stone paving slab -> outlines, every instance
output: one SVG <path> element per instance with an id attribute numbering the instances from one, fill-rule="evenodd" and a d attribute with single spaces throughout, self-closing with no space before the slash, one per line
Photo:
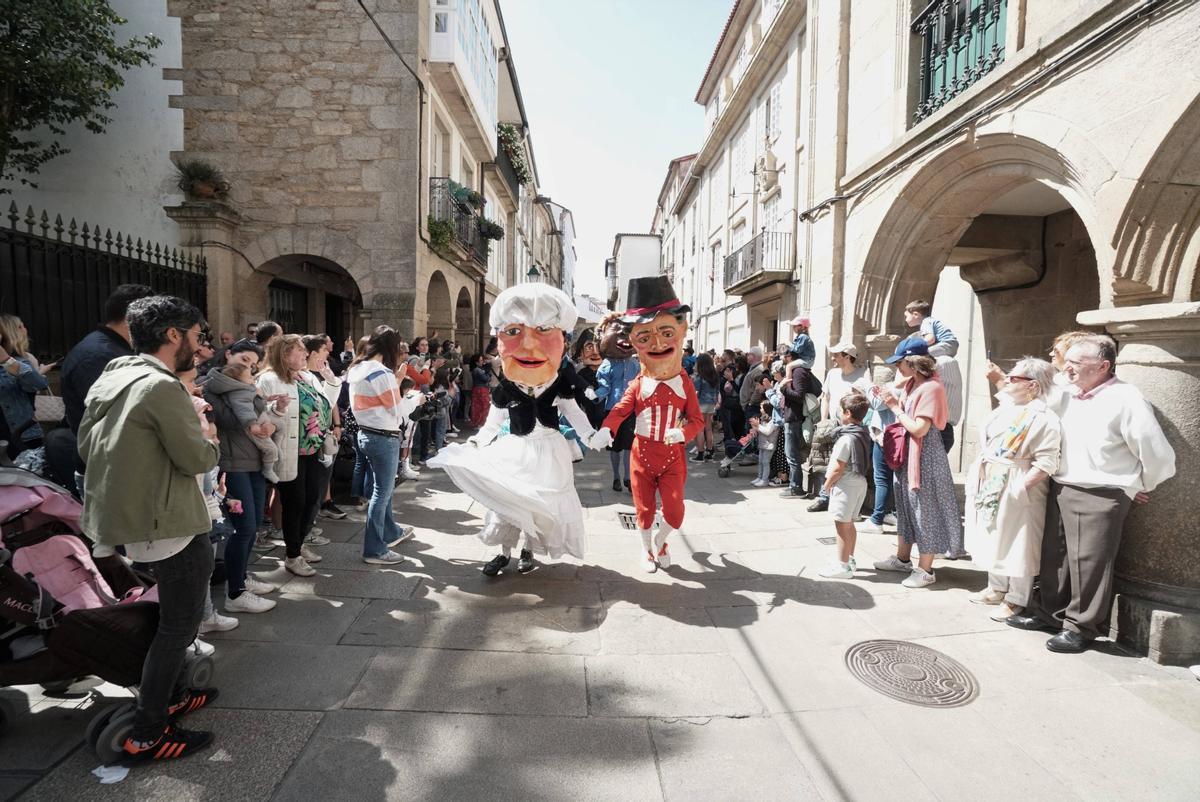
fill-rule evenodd
<path id="1" fill-rule="evenodd" d="M 120 703 L 118 699 L 103 701 L 86 700 L 82 705 L 37 704 L 41 697 L 38 686 L 22 686 L 2 691 L 6 705 L 14 715 L 0 739 L 0 778 L 11 772 L 31 772 L 34 777 L 52 767 L 81 743 L 86 726 L 93 716 L 111 704 Z"/>
<path id="2" fill-rule="evenodd" d="M 724 651 L 724 646 L 704 608 L 650 609 L 615 607 L 606 610 L 599 628 L 600 650 L 602 654 L 675 654 L 720 653 Z"/>
<path id="3" fill-rule="evenodd" d="M 710 799 L 714 798 L 750 800 L 822 800 L 821 796 L 804 766 L 790 749 L 777 724 L 770 718 L 712 718 L 695 720 L 650 720 L 650 728 L 664 793 L 667 799 Z"/>
<path id="4" fill-rule="evenodd" d="M 601 608 L 529 607 L 492 606 L 481 609 L 466 607 L 445 607 L 432 611 L 424 601 L 398 604 L 390 601 L 374 601 L 341 639 L 343 644 L 364 644 L 376 646 L 420 646 L 438 648 L 582 655 L 598 653 L 600 644 L 599 624 L 602 613 Z"/>
<path id="5" fill-rule="evenodd" d="M 345 706 L 350 708 L 516 715 L 586 716 L 588 711 L 583 658 L 569 655 L 521 654 L 425 648 L 389 648 L 380 650 L 371 662 Z"/>
<path id="6" fill-rule="evenodd" d="M 419 576 L 408 576 L 402 573 L 403 565 L 398 568 L 375 566 L 377 570 L 369 572 L 328 569 L 323 562 L 313 567 L 317 573 L 311 577 L 292 577 L 280 590 L 288 594 L 311 595 L 321 597 L 354 597 L 368 599 L 386 599 L 401 600 L 409 598 L 422 581 Z"/>
<path id="7" fill-rule="evenodd" d="M 662 799 L 646 722 L 639 720 L 521 716 L 440 715 L 348 710 L 328 714 L 275 798 L 282 801 L 314 799 L 314 788 L 346 789 L 344 799 L 399 800 L 610 800 L 617 801 Z"/>
<path id="8" fill-rule="evenodd" d="M 310 594 L 272 593 L 266 597 L 277 601 L 277 606 L 269 612 L 260 614 L 236 614 L 240 625 L 231 631 L 209 633 L 204 638 L 215 644 L 227 640 L 334 645 L 367 605 L 366 600 L 359 598 L 316 597 Z M 223 592 L 214 593 L 216 606 L 221 609 Z"/>
<path id="9" fill-rule="evenodd" d="M 615 717 L 641 716 L 658 717 L 752 716 L 764 714 L 764 707 L 734 661 L 726 655 L 690 654 L 686 655 L 606 655 L 586 658 L 589 715 Z"/>
<path id="10" fill-rule="evenodd" d="M 478 574 L 468 578 L 425 578 L 410 598 L 427 600 L 434 608 L 443 606 L 458 607 L 520 606 L 584 607 L 598 607 L 602 605 L 599 586 L 595 583 L 545 580 L 539 577 L 540 571 L 525 576 L 507 572 L 493 580 Z"/>
<path id="11" fill-rule="evenodd" d="M 81 748 L 22 796 L 23 800 L 54 802 L 73 800 L 127 802 L 131 799 L 188 802 L 192 800 L 267 800 L 303 748 L 320 720 L 318 713 L 267 711 L 241 711 L 213 709 L 200 711 L 188 717 L 189 727 L 217 732 L 217 741 L 207 750 L 189 759 L 139 767 L 121 783 L 103 786 L 89 773 L 100 763 L 89 750 Z"/>
<path id="12" fill-rule="evenodd" d="M 339 708 L 347 699 L 376 652 L 374 648 L 342 646 L 335 648 L 314 644 L 243 642 L 227 641 L 221 644 L 216 660 L 215 682 L 222 692 L 214 704 L 218 707 L 238 709 L 327 710 Z"/>

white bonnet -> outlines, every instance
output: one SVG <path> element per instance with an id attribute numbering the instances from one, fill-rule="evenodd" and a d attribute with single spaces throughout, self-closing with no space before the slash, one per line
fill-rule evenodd
<path id="1" fill-rule="evenodd" d="M 573 329 L 578 318 L 578 312 L 572 299 L 562 290 L 545 284 L 531 282 L 510 287 L 499 294 L 491 308 L 489 322 L 492 329 L 497 330 L 508 324 L 518 323 L 530 326 L 549 326 L 569 331 Z"/>

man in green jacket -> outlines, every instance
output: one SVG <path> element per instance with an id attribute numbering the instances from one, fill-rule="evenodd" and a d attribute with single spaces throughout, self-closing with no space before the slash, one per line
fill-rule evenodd
<path id="1" fill-rule="evenodd" d="M 158 629 L 145 661 L 132 733 L 124 746 L 129 763 L 183 757 L 212 743 L 213 734 L 175 728 L 175 719 L 214 700 L 216 690 L 177 688 L 187 649 L 196 637 L 213 568 L 213 556 L 208 534 L 212 523 L 195 477 L 218 464 L 218 445 L 203 431 L 189 395 L 175 373 L 192 367 L 204 323 L 201 312 L 180 298 L 160 295 L 139 299 L 129 305 L 127 319 L 136 355 L 112 360 L 87 394 L 79 435 L 79 452 L 87 467 L 81 527 L 100 549 L 122 546 L 130 559 L 149 565 L 156 578 L 160 609 Z"/>

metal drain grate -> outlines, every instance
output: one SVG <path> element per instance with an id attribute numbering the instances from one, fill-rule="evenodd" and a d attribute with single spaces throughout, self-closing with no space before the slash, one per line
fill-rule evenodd
<path id="1" fill-rule="evenodd" d="M 617 515 L 618 520 L 622 527 L 629 530 L 636 530 L 637 528 L 636 512 L 618 512 Z"/>
<path id="2" fill-rule="evenodd" d="M 953 707 L 967 704 L 975 698 L 979 689 L 978 682 L 970 672 L 955 660 L 933 649 L 909 642 L 889 640 L 870 640 L 851 646 L 845 656 L 846 666 L 854 676 L 866 685 L 883 694 L 910 704 L 933 707 Z"/>
<path id="3" fill-rule="evenodd" d="M 838 542 L 836 537 L 818 537 L 817 540 L 820 543 L 824 545 L 834 545 Z"/>

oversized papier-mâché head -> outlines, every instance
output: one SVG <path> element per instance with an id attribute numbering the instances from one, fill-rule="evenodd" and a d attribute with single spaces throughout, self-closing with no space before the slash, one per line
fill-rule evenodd
<path id="1" fill-rule="evenodd" d="M 621 314 L 617 312 L 610 312 L 604 316 L 596 328 L 596 332 L 599 343 L 599 351 L 602 358 L 613 360 L 623 360 L 632 357 L 634 352 L 628 338 L 628 327 L 621 322 Z"/>
<path id="2" fill-rule="evenodd" d="M 554 379 L 560 367 L 565 348 L 564 331 L 570 331 L 576 323 L 577 311 L 573 300 L 559 289 L 543 284 L 531 283 L 512 287 L 500 293 L 492 307 L 489 322 L 496 333 L 498 351 L 505 377 L 511 381 L 534 387 L 548 383 Z"/>
<path id="3" fill-rule="evenodd" d="M 638 357 L 642 373 L 658 380 L 667 380 L 682 373 L 683 349 L 688 326 L 686 317 L 691 308 L 677 300 L 668 278 L 664 276 L 630 279 L 628 292 L 629 306 L 621 320 L 629 329 L 629 340 Z"/>

